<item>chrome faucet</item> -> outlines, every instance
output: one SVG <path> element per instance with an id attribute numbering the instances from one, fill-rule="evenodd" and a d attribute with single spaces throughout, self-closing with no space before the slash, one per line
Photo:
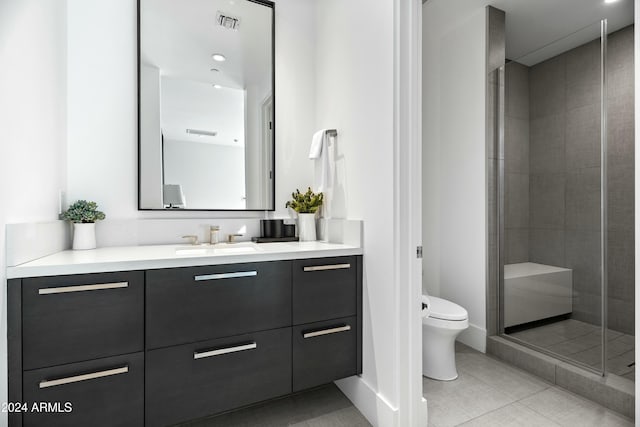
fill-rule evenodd
<path id="1" fill-rule="evenodd" d="M 184 235 L 186 236 L 182 236 L 182 238 L 189 239 L 189 243 L 192 245 L 197 245 L 199 244 L 198 237 L 197 235 Z"/>
<path id="2" fill-rule="evenodd" d="M 228 237 L 228 243 L 234 243 L 236 242 L 235 238 L 237 237 L 241 237 L 244 235 L 242 234 L 229 234 Z"/>
<path id="3" fill-rule="evenodd" d="M 219 236 L 220 226 L 214 225 L 216 226 L 210 226 L 210 244 L 213 245 L 219 243 Z"/>

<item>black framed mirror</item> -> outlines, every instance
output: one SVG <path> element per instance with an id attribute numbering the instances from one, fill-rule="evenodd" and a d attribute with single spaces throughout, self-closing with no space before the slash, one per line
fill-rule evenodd
<path id="1" fill-rule="evenodd" d="M 275 210 L 275 4 L 265 0 L 138 0 L 138 210 L 201 210 L 252 211 Z"/>

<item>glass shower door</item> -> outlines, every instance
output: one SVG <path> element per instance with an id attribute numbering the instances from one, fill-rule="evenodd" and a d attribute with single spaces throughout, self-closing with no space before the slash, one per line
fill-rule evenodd
<path id="1" fill-rule="evenodd" d="M 500 286 L 499 291 L 499 331 L 507 337 L 546 353 L 602 374 L 606 358 L 607 222 L 606 93 L 606 21 L 601 21 L 507 63 L 504 68 L 504 114 L 502 146 L 504 161 L 498 172 Z"/>

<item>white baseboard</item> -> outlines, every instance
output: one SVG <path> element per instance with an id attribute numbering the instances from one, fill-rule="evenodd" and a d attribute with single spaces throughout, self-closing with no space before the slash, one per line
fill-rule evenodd
<path id="1" fill-rule="evenodd" d="M 421 411 L 420 425 L 424 427 L 428 427 L 428 407 L 427 400 L 423 397 L 422 396 L 421 405 Z"/>
<path id="2" fill-rule="evenodd" d="M 384 397 L 379 394 L 359 376 L 353 376 L 334 382 L 338 387 L 350 400 L 372 425 L 376 427 L 397 427 L 398 409 L 393 407 Z"/>
<path id="3" fill-rule="evenodd" d="M 473 324 L 469 324 L 469 328 L 460 334 L 457 340 L 458 341 L 483 353 L 487 352 L 486 351 L 486 339 L 487 333 L 486 329 L 477 326 Z"/>

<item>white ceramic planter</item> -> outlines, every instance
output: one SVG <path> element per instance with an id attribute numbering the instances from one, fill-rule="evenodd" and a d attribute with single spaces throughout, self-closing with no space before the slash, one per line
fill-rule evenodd
<path id="1" fill-rule="evenodd" d="M 298 236 L 300 241 L 316 241 L 316 213 L 298 213 Z"/>
<path id="2" fill-rule="evenodd" d="M 75 250 L 79 250 L 96 249 L 96 242 L 95 223 L 74 223 L 73 242 L 72 248 Z"/>

